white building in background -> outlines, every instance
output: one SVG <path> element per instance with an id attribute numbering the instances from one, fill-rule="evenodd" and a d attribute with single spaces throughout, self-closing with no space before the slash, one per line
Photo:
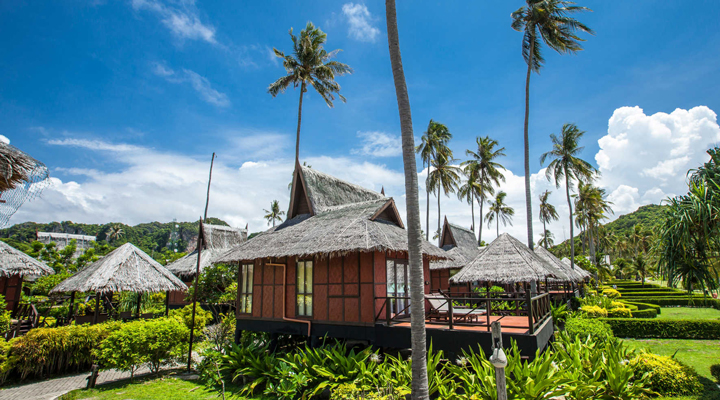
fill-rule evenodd
<path id="1" fill-rule="evenodd" d="M 52 232 L 36 232 L 36 239 L 44 245 L 55 241 L 57 250 L 61 250 L 69 244 L 71 240 L 76 240 L 77 248 L 75 255 L 76 257 L 81 254 L 87 249 L 92 248 L 92 242 L 96 241 L 96 236 L 83 235 Z"/>

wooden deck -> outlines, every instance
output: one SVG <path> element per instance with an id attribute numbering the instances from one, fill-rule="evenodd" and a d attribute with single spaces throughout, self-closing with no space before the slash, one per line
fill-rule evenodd
<path id="1" fill-rule="evenodd" d="M 500 321 L 504 333 L 529 334 L 528 318 L 524 316 L 489 316 L 490 323 L 496 321 Z M 479 323 L 455 323 L 452 330 L 483 332 L 490 332 L 490 326 L 486 324 L 487 319 L 484 315 Z M 450 330 L 447 322 L 442 322 L 426 320 L 426 329 L 431 329 Z M 392 327 L 410 327 L 410 321 L 405 321 L 391 324 Z"/>

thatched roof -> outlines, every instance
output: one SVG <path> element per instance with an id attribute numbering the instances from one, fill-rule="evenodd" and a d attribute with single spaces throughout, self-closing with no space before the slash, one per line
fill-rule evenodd
<path id="1" fill-rule="evenodd" d="M 541 281 L 549 277 L 559 277 L 563 274 L 539 257 L 526 246 L 515 238 L 506 233 L 501 235 L 486 247 L 484 251 L 449 280 L 455 283 L 462 283 L 480 281 L 486 281 L 500 283 L 513 283 L 520 282 Z"/>
<path id="2" fill-rule="evenodd" d="M 560 261 L 563 263 L 569 268 L 578 273 L 585 279 L 586 278 L 592 278 L 593 276 L 591 273 L 583 269 L 576 264 L 574 265 L 574 269 L 572 269 L 572 265 L 570 259 L 566 257 L 565 257 Z"/>
<path id="3" fill-rule="evenodd" d="M 6 277 L 14 275 L 29 276 L 35 276 L 50 275 L 56 272 L 44 263 L 31 257 L 23 252 L 12 247 L 4 242 L 0 241 L 0 277 Z"/>
<path id="4" fill-rule="evenodd" d="M 242 244 L 246 239 L 247 235 L 246 231 L 226 226 L 203 224 L 204 246 L 201 255 L 200 272 L 215 262 L 216 258 L 226 252 L 233 247 Z M 194 276 L 197 269 L 197 249 L 186 255 L 165 267 L 178 277 L 187 277 Z"/>
<path id="5" fill-rule="evenodd" d="M 334 256 L 354 252 L 387 251 L 407 252 L 407 234 L 396 208 L 393 199 L 305 167 L 296 166 L 293 182 L 293 192 L 288 220 L 273 228 L 234 248 L 218 258 L 216 262 L 228 262 L 245 261 L 270 257 L 277 258 L 289 256 Z M 445 252 L 423 240 L 422 253 L 431 259 L 446 258 Z"/>
<path id="6" fill-rule="evenodd" d="M 430 270 L 455 269 L 462 268 L 479 255 L 484 248 L 478 247 L 475 235 L 472 231 L 448 222 L 447 217 L 445 217 L 440 244 L 441 248 L 446 251 L 449 258 L 445 260 L 436 261 L 430 263 Z"/>
<path id="7" fill-rule="evenodd" d="M 42 163 L 20 150 L 11 145 L 0 142 L 0 192 L 4 192 L 8 190 L 14 189 L 19 185 L 31 184 L 46 179 L 48 176 L 47 167 Z"/>
<path id="8" fill-rule="evenodd" d="M 534 250 L 536 254 L 542 258 L 548 263 L 554 266 L 565 274 L 565 277 L 557 279 L 557 278 L 551 279 L 555 281 L 574 282 L 578 282 L 583 280 L 584 276 L 577 271 L 571 269 L 569 265 L 567 265 L 561 261 L 553 254 L 542 246 L 537 246 Z"/>
<path id="9" fill-rule="evenodd" d="M 52 289 L 49 293 L 78 292 L 119 292 L 123 291 L 140 292 L 187 291 L 187 286 L 164 267 L 144 252 L 130 243 L 126 243 L 99 260 L 85 267 Z"/>

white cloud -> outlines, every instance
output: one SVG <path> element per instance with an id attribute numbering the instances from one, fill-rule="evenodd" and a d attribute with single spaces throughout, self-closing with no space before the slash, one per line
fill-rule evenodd
<path id="1" fill-rule="evenodd" d="M 362 146 L 351 151 L 354 154 L 365 155 L 375 157 L 393 157 L 402 155 L 402 142 L 401 137 L 388 134 L 384 132 L 374 131 L 368 131 L 364 132 L 358 131 L 357 135 L 363 142 Z"/>
<path id="2" fill-rule="evenodd" d="M 177 72 L 162 63 L 154 63 L 152 70 L 155 74 L 166 79 L 170 83 L 189 83 L 192 87 L 200 96 L 205 101 L 219 107 L 229 107 L 231 103 L 227 95 L 213 88 L 212 85 L 208 79 L 191 70 L 187 69 Z"/>
<path id="3" fill-rule="evenodd" d="M 201 40 L 209 43 L 216 44 L 215 31 L 214 27 L 201 21 L 197 7 L 194 0 L 165 1 L 157 0 L 131 0 L 132 7 L 136 10 L 146 10 L 155 13 L 162 23 L 176 38 L 180 39 Z"/>
<path id="4" fill-rule="evenodd" d="M 0 135 L 0 142 L 7 144 L 10 144 L 10 139 L 3 135 Z"/>
<path id="5" fill-rule="evenodd" d="M 120 153 L 123 152 L 131 152 L 145 150 L 144 148 L 138 146 L 127 144 L 114 144 L 98 140 L 92 140 L 72 138 L 67 138 L 65 139 L 53 139 L 48 141 L 49 145 L 65 146 L 82 148 L 92 150 L 111 151 Z"/>
<path id="6" fill-rule="evenodd" d="M 350 37 L 360 41 L 369 42 L 374 42 L 381 31 L 377 27 L 373 26 L 373 22 L 377 19 L 373 17 L 364 4 L 345 3 L 342 8 L 343 15 L 345 16 L 349 25 L 348 34 Z"/>

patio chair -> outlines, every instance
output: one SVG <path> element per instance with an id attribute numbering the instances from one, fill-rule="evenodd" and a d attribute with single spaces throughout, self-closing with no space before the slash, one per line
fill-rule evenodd
<path id="1" fill-rule="evenodd" d="M 448 300 L 442 296 L 434 295 L 425 295 L 425 298 L 428 302 L 430 306 L 429 310 L 427 312 L 427 316 L 428 320 L 432 321 L 433 319 L 442 320 L 447 319 L 449 312 Z"/>
<path id="2" fill-rule="evenodd" d="M 481 316 L 486 314 L 488 312 L 484 309 L 472 308 L 464 306 L 453 306 L 453 316 L 456 320 L 461 321 L 468 322 L 472 322 L 472 320 L 477 320 Z M 447 308 L 447 302 L 450 301 L 446 294 L 440 291 L 440 299 L 445 302 Z"/>

